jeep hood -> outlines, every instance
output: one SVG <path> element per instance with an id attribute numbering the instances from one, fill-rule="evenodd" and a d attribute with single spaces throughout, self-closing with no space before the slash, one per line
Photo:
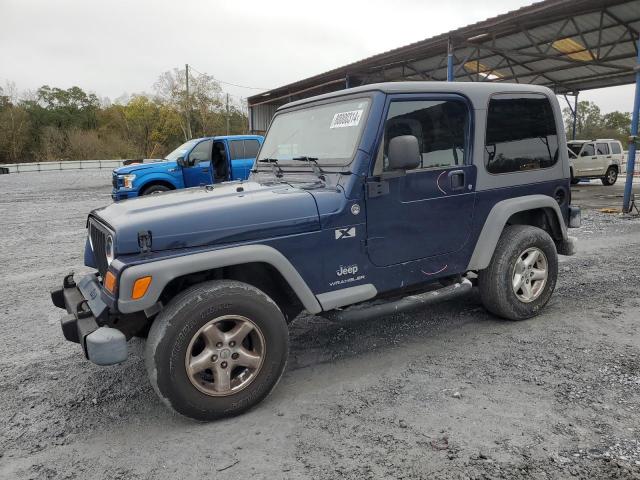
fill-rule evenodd
<path id="1" fill-rule="evenodd" d="M 174 161 L 169 161 L 158 159 L 146 159 L 142 161 L 145 163 L 138 163 L 125 166 L 114 169 L 114 173 L 119 174 L 117 175 L 132 174 L 130 173 L 136 174 L 145 170 L 153 169 L 156 171 L 163 169 L 175 168 L 178 164 Z"/>
<path id="2" fill-rule="evenodd" d="M 153 251 L 239 242 L 318 230 L 320 226 L 318 209 L 313 196 L 307 191 L 292 187 L 287 184 L 265 184 L 254 182 L 230 182 L 206 188 L 199 187 L 140 197 L 116 203 L 95 211 L 91 214 L 104 222 L 114 230 L 117 255 L 139 253 L 138 232 L 151 231 Z"/>

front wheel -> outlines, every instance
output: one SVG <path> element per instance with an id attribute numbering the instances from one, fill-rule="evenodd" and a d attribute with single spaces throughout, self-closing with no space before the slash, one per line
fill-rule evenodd
<path id="1" fill-rule="evenodd" d="M 479 288 L 482 302 L 487 310 L 501 317 L 512 320 L 522 320 L 535 316 L 548 302 L 555 288 L 557 279 L 558 261 L 555 245 L 547 232 L 539 228 L 526 225 L 513 225 L 505 228 L 498 242 L 490 264 L 486 269 L 479 272 Z"/>
<path id="2" fill-rule="evenodd" d="M 170 189 L 170 188 L 164 185 L 156 184 L 145 188 L 142 192 L 141 195 L 152 195 L 157 194 L 171 190 Z"/>
<path id="3" fill-rule="evenodd" d="M 162 311 L 151 327 L 146 348 L 146 365 L 151 383 L 158 396 L 171 408 L 181 414 L 199 420 L 212 420 L 242 413 L 264 399 L 276 385 L 284 370 L 288 354 L 288 330 L 283 314 L 275 303 L 261 291 L 247 284 L 235 281 L 221 280 L 203 283 L 182 292 Z"/>
<path id="4" fill-rule="evenodd" d="M 618 176 L 618 169 L 612 166 L 607 169 L 607 170 L 604 177 L 601 180 L 602 184 L 606 186 L 610 186 L 615 184 L 617 180 Z"/>

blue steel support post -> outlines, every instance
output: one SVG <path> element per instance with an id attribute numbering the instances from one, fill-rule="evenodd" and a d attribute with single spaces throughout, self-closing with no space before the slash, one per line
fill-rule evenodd
<path id="1" fill-rule="evenodd" d="M 453 46 L 450 38 L 448 39 L 447 50 L 447 80 L 448 82 L 452 82 L 454 81 L 453 58 Z"/>
<path id="2" fill-rule="evenodd" d="M 628 152 L 626 180 L 623 203 L 623 212 L 628 213 L 630 209 L 630 205 L 635 164 L 636 144 L 638 140 L 638 133 L 640 109 L 640 38 L 637 43 L 637 60 L 635 68 L 636 79 L 634 105 L 632 115 L 631 129 Z"/>
<path id="3" fill-rule="evenodd" d="M 573 122 L 572 135 L 572 139 L 575 140 L 576 138 L 576 128 L 578 112 L 579 105 L 578 102 L 578 98 L 579 92 L 577 91 L 573 93 L 575 96 L 574 103 L 573 116 L 574 114 Z"/>

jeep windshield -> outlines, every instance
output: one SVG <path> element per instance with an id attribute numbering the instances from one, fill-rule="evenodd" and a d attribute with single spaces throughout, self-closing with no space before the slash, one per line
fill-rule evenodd
<path id="1" fill-rule="evenodd" d="M 192 140 L 186 142 L 167 155 L 164 159 L 170 161 L 175 161 L 179 158 L 185 156 L 190 149 L 200 140 L 196 139 Z"/>
<path id="2" fill-rule="evenodd" d="M 277 161 L 280 166 L 300 162 L 293 160 L 305 157 L 314 159 L 318 164 L 344 166 L 351 162 L 365 123 L 370 103 L 370 99 L 356 99 L 306 107 L 279 114 L 275 116 L 260 152 L 258 160 Z"/>

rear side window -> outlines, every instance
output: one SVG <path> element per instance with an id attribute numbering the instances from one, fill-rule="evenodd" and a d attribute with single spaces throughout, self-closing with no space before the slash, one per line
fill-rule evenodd
<path id="1" fill-rule="evenodd" d="M 242 140 L 234 140 L 229 142 L 230 146 L 230 156 L 231 160 L 244 158 L 244 146 Z"/>
<path id="2" fill-rule="evenodd" d="M 596 146 L 596 150 L 598 155 L 608 155 L 609 153 L 609 147 L 607 143 L 597 143 Z"/>
<path id="3" fill-rule="evenodd" d="M 617 142 L 613 142 L 609 145 L 611 145 L 611 152 L 614 154 L 620 154 L 621 152 L 621 148 L 619 143 Z"/>
<path id="4" fill-rule="evenodd" d="M 252 140 L 244 140 L 244 152 L 245 158 L 254 158 L 257 156 L 260 146 L 258 140 L 250 139 Z"/>
<path id="5" fill-rule="evenodd" d="M 488 172 L 496 174 L 525 171 L 552 167 L 558 160 L 558 139 L 553 111 L 548 99 L 541 95 L 496 95 L 490 100 L 487 117 L 487 127 L 485 145 L 485 164 Z"/>

